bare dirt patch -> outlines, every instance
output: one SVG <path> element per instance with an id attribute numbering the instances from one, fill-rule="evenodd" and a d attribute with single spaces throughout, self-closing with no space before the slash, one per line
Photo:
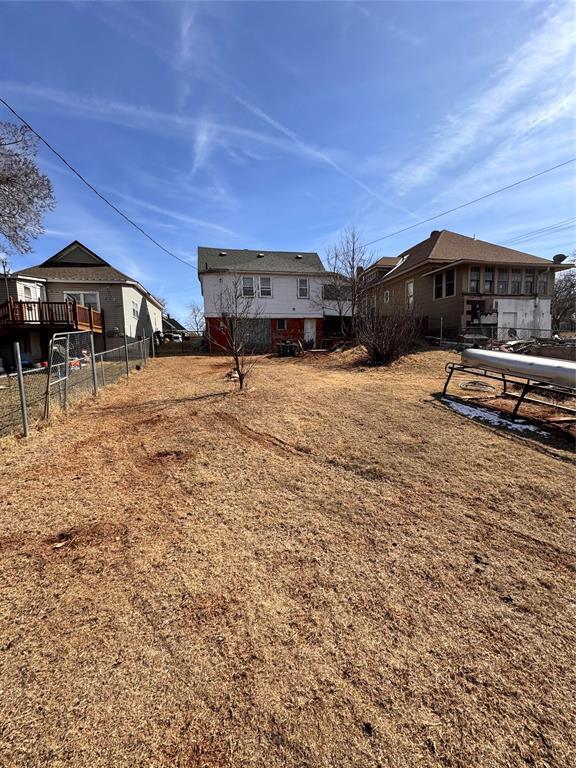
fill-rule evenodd
<path id="1" fill-rule="evenodd" d="M 28 441 L 0 441 L 2 501 L 0 548 L 0 766 L 293 766 L 569 767 L 575 763 L 574 467 L 533 445 L 475 424 L 436 404 L 448 353 L 423 351 L 384 369 L 362 369 L 348 351 L 341 368 L 335 355 L 303 360 L 264 360 L 254 375 L 253 390 L 239 396 L 224 378 L 229 363 L 219 358 L 165 358 L 112 387 Z"/>

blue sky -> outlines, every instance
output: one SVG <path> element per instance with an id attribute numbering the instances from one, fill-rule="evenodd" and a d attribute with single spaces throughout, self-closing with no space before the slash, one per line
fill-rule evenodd
<path id="1" fill-rule="evenodd" d="M 575 5 L 571 3 L 516 2 L 328 2 L 98 3 L 0 3 L 0 94 L 28 119 L 73 165 L 164 245 L 195 266 L 197 246 L 327 251 L 345 225 L 355 224 L 366 242 L 575 156 Z M 46 218 L 46 234 L 36 241 L 32 256 L 12 258 L 12 269 L 38 263 L 76 238 L 165 298 L 171 313 L 184 319 L 187 305 L 201 298 L 196 273 L 155 248 L 105 206 L 44 149 L 39 161 L 54 183 L 58 208 Z M 574 164 L 504 193 L 374 246 L 373 256 L 395 255 L 440 227 L 500 243 L 575 216 Z M 546 257 L 575 249 L 574 225 L 513 246 Z"/>

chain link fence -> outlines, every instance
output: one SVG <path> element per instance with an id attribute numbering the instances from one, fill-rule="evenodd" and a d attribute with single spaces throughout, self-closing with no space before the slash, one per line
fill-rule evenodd
<path id="1" fill-rule="evenodd" d="M 95 354 L 91 331 L 54 334 L 50 347 L 50 358 L 47 366 L 25 371 L 20 370 L 0 377 L 0 436 L 9 434 L 28 433 L 28 423 L 47 417 L 57 410 L 66 409 L 70 404 L 97 393 L 98 389 L 113 383 L 121 378 L 127 378 L 136 367 L 146 365 L 151 349 L 150 339 L 144 339 L 109 350 Z M 15 359 L 20 360 L 19 347 L 15 346 Z"/>

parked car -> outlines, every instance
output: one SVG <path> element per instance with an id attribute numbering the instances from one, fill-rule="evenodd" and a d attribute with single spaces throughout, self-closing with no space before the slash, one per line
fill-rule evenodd
<path id="1" fill-rule="evenodd" d="M 181 343 L 182 341 L 182 335 L 179 333 L 173 332 L 169 332 L 164 334 L 165 338 L 169 341 Z"/>

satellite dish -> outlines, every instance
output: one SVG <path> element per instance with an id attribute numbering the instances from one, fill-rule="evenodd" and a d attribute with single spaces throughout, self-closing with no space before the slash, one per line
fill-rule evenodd
<path id="1" fill-rule="evenodd" d="M 556 264 L 560 264 L 565 261 L 565 259 L 568 257 L 564 254 L 555 254 L 553 258 L 553 263 Z"/>

